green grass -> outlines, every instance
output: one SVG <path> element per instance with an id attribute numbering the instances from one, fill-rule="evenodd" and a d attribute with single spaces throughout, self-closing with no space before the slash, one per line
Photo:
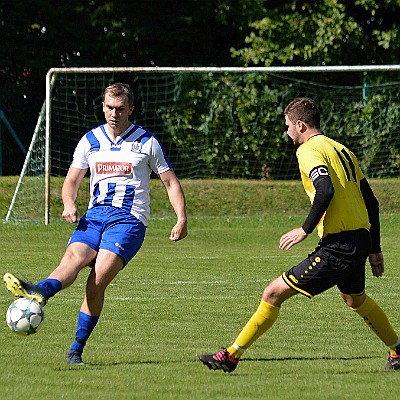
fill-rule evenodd
<path id="1" fill-rule="evenodd" d="M 182 180 L 182 185 L 186 193 L 188 213 L 191 216 L 229 216 L 286 214 L 297 215 L 307 213 L 310 205 L 300 181 L 266 181 L 244 180 L 216 180 Z M 400 178 L 374 179 L 370 182 L 381 204 L 381 210 L 382 214 L 400 213 L 400 203 L 398 199 L 400 190 Z M 153 179 L 151 183 L 152 198 L 151 202 L 152 216 L 161 217 L 171 216 L 172 210 L 163 187 L 159 179 Z M 0 218 L 5 218 L 12 198 L 18 177 L 0 177 Z M 51 203 L 50 208 L 52 221 L 59 220 L 62 210 L 62 204 L 60 195 L 63 178 L 53 177 L 51 181 Z M 82 183 L 77 203 L 80 211 L 84 212 L 88 203 L 88 180 Z"/>
<path id="2" fill-rule="evenodd" d="M 352 399 L 385 399 L 398 391 L 399 373 L 382 371 L 387 357 L 387 350 L 357 315 L 345 307 L 334 288 L 311 300 L 298 295 L 284 304 L 279 318 L 273 328 L 257 341 L 245 355 L 237 370 L 232 374 L 208 370 L 196 359 L 196 353 L 214 352 L 231 343 L 258 305 L 262 291 L 269 281 L 304 257 L 317 243 L 315 235 L 285 253 L 277 249 L 280 235 L 303 222 L 304 214 L 299 195 L 304 196 L 294 182 L 289 190 L 283 183 L 275 183 L 273 197 L 288 195 L 277 204 L 267 194 L 261 201 L 271 205 L 267 213 L 244 190 L 260 195 L 269 190 L 262 183 L 222 182 L 223 199 L 219 199 L 215 184 L 202 181 L 200 187 L 189 181 L 183 182 L 188 199 L 190 229 L 188 238 L 178 243 L 169 242 L 168 236 L 175 219 L 161 213 L 164 194 L 157 186 L 152 195 L 159 193 L 153 218 L 143 247 L 135 258 L 107 289 L 104 312 L 84 352 L 85 367 L 69 367 L 64 358 L 74 336 L 77 313 L 82 300 L 87 270 L 83 271 L 73 286 L 58 294 L 45 308 L 46 322 L 36 335 L 21 337 L 12 333 L 4 323 L 0 325 L 0 399 L 7 400 L 18 398 L 31 399 L 205 399 Z M 0 224 L 1 262 L 0 274 L 9 271 L 34 281 L 44 278 L 57 264 L 64 251 L 67 240 L 74 227 L 61 222 L 55 222 L 49 226 Z M 367 270 L 367 291 L 385 309 L 395 328 L 400 328 L 400 316 L 398 311 L 400 275 L 398 238 L 400 234 L 400 214 L 395 207 L 382 215 L 382 243 L 386 258 L 386 272 L 383 278 L 373 278 Z M 0 305 L 4 315 L 12 299 L 4 288 L 0 293 Z M 237 200 L 238 195 L 248 199 L 249 208 L 243 208 Z"/>

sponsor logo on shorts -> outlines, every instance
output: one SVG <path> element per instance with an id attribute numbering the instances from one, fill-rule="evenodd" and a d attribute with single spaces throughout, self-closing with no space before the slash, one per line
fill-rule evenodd
<path id="1" fill-rule="evenodd" d="M 117 247 L 121 249 L 121 250 L 125 250 L 125 249 L 122 245 L 117 242 L 115 244 L 116 248 Z"/>
<path id="2" fill-rule="evenodd" d="M 96 162 L 95 166 L 96 168 L 96 173 L 99 174 L 113 174 L 128 175 L 132 174 L 132 164 L 127 162 Z"/>

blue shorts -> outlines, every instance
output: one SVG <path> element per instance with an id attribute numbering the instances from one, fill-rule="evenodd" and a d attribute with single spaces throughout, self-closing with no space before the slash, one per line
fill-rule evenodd
<path id="1" fill-rule="evenodd" d="M 67 245 L 78 242 L 86 244 L 93 249 L 98 252 L 99 249 L 105 249 L 119 255 L 124 259 L 125 265 L 136 255 L 143 243 L 146 231 L 145 225 L 134 216 L 125 210 L 108 206 L 97 206 L 90 209 L 81 217 L 77 226 Z"/>

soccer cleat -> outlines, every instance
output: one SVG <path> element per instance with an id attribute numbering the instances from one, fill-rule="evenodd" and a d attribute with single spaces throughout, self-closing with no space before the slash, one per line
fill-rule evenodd
<path id="1" fill-rule="evenodd" d="M 395 349 L 391 349 L 389 352 L 389 356 L 388 361 L 385 367 L 385 370 L 395 370 L 400 369 L 400 345 L 397 345 Z"/>
<path id="2" fill-rule="evenodd" d="M 219 352 L 214 354 L 202 354 L 198 356 L 201 362 L 205 365 L 210 369 L 215 370 L 222 370 L 229 373 L 233 372 L 236 368 L 239 360 L 233 358 L 225 348 Z"/>
<path id="3" fill-rule="evenodd" d="M 46 304 L 47 300 L 46 296 L 42 288 L 37 285 L 26 282 L 19 279 L 10 273 L 6 273 L 3 278 L 5 284 L 8 291 L 14 295 L 14 296 L 19 297 L 30 298 L 38 302 L 43 306 Z"/>
<path id="4" fill-rule="evenodd" d="M 85 365 L 83 361 L 82 360 L 82 353 L 76 350 L 69 350 L 68 354 L 67 355 L 67 360 L 68 364 L 73 365 Z"/>

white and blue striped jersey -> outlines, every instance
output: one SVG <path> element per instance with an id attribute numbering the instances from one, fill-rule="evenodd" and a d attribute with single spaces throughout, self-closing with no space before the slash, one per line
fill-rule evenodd
<path id="1" fill-rule="evenodd" d="M 90 194 L 89 209 L 98 205 L 111 206 L 125 209 L 137 218 L 147 227 L 150 211 L 150 176 L 152 170 L 157 174 L 170 170 L 171 166 L 158 139 L 150 132 L 138 125 L 131 125 L 124 133 L 120 135 L 117 142 L 113 142 L 106 129 L 106 123 L 91 130 L 82 137 L 75 150 L 71 167 L 82 169 L 90 168 Z"/>

